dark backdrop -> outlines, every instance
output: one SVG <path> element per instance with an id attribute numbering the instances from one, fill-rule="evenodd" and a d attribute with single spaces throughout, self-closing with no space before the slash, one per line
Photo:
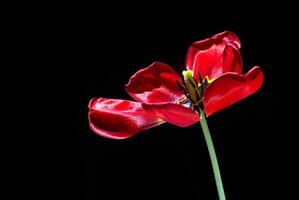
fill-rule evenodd
<path id="1" fill-rule="evenodd" d="M 265 82 L 259 91 L 246 99 L 208 118 L 208 122 L 217 152 L 227 199 L 265 199 L 277 195 L 281 188 L 280 184 L 281 172 L 279 166 L 285 158 L 281 151 L 285 139 L 276 131 L 280 129 L 277 123 L 277 109 L 281 107 L 281 94 L 284 86 L 281 82 L 281 65 L 286 64 L 280 56 L 285 44 L 284 39 L 291 30 L 288 25 L 280 21 L 277 12 L 230 13 L 224 12 L 218 14 L 207 12 L 203 13 L 197 10 L 180 12 L 169 9 L 167 13 L 162 9 L 145 11 L 138 10 L 128 13 L 108 13 L 81 11 L 75 12 L 76 15 L 64 14 L 54 20 L 50 17 L 46 20 L 47 25 L 41 32 L 45 35 L 40 46 L 46 46 L 46 63 L 42 73 L 48 83 L 46 89 L 53 105 L 57 108 L 52 115 L 48 114 L 56 126 L 52 127 L 50 137 L 54 142 L 47 150 L 52 154 L 46 157 L 51 168 L 41 173 L 54 180 L 47 194 L 68 199 L 77 198 L 89 200 L 100 199 L 183 199 L 218 199 L 207 148 L 204 141 L 200 124 L 187 128 L 180 128 L 167 124 L 148 130 L 129 139 L 117 141 L 100 137 L 89 130 L 87 117 L 89 100 L 93 97 L 101 97 L 131 99 L 125 91 L 124 86 L 132 74 L 155 61 L 161 61 L 171 65 L 178 73 L 182 69 L 186 52 L 191 43 L 211 36 L 225 30 L 233 31 L 241 38 L 244 69 L 244 73 L 255 65 L 262 66 L 265 76 Z"/>

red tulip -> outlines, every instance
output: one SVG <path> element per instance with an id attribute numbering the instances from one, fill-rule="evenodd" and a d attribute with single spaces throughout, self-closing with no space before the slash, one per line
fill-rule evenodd
<path id="1" fill-rule="evenodd" d="M 199 109 L 203 109 L 207 116 L 209 116 L 222 109 L 227 107 L 252 94 L 258 90 L 262 84 L 264 79 L 262 69 L 257 66 L 248 71 L 246 74 L 242 74 L 242 60 L 240 52 L 240 41 L 234 33 L 230 32 L 222 32 L 210 38 L 193 43 L 189 49 L 186 58 L 186 68 L 188 71 L 183 72 L 184 76 L 183 80 L 174 70 L 164 63 L 159 62 L 155 62 L 149 66 L 136 72 L 130 79 L 125 88 L 129 95 L 138 102 L 116 99 L 96 98 L 92 99 L 89 104 L 89 123 L 92 130 L 96 133 L 102 136 L 115 139 L 121 139 L 130 137 L 144 130 L 161 124 L 167 122 L 182 127 L 186 127 L 200 121 Z"/>

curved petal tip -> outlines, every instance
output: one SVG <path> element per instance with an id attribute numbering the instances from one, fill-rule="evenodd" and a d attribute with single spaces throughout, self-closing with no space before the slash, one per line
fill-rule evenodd
<path id="1" fill-rule="evenodd" d="M 263 72 L 261 68 L 256 66 L 248 71 L 245 75 L 234 73 L 227 73 L 223 75 L 211 83 L 206 89 L 204 93 L 204 97 L 203 102 L 204 100 L 205 111 L 208 116 L 233 104 L 249 96 L 257 91 L 262 85 L 264 80 L 264 76 Z"/>

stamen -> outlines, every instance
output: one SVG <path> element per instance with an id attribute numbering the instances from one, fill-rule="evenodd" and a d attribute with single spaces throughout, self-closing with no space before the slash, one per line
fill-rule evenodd
<path id="1" fill-rule="evenodd" d="M 187 102 L 189 100 L 187 99 L 189 98 L 185 97 L 177 102 L 179 103 L 177 104 L 183 104 Z"/>
<path id="2" fill-rule="evenodd" d="M 199 102 L 201 98 L 197 89 L 195 93 L 196 94 L 196 98 Z"/>
<path id="3" fill-rule="evenodd" d="M 184 86 L 177 80 L 176 81 L 176 82 L 178 86 L 181 90 L 185 90 Z"/>
<path id="4" fill-rule="evenodd" d="M 198 71 L 198 76 L 200 84 L 202 84 L 202 80 L 203 81 L 200 73 Z"/>
<path id="5" fill-rule="evenodd" d="M 210 83 L 208 78 L 206 76 L 205 78 L 202 85 L 203 90 L 205 90 L 205 89 L 209 84 Z"/>
<path id="6" fill-rule="evenodd" d="M 203 90 L 204 90 L 202 86 L 202 85 L 199 87 L 198 88 L 200 95 L 201 99 L 203 96 Z"/>
<path id="7" fill-rule="evenodd" d="M 176 82 L 178 86 L 183 92 L 186 97 L 188 93 L 188 91 L 183 84 L 181 84 L 177 79 Z"/>

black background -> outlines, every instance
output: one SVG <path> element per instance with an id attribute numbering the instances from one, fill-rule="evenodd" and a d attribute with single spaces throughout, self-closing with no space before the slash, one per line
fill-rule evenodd
<path id="1" fill-rule="evenodd" d="M 158 6 L 154 9 L 110 10 L 73 10 L 66 12 L 52 13 L 36 23 L 38 27 L 31 36 L 35 41 L 34 46 L 37 58 L 35 64 L 42 67 L 35 69 L 40 75 L 37 81 L 46 82 L 41 91 L 45 97 L 37 93 L 38 99 L 41 109 L 37 115 L 42 127 L 37 138 L 32 152 L 38 153 L 39 149 L 46 150 L 46 154 L 34 156 L 36 163 L 32 169 L 39 174 L 35 181 L 41 190 L 43 196 L 53 196 L 57 198 L 94 200 L 95 199 L 169 199 L 217 199 L 217 193 L 206 145 L 199 124 L 186 128 L 181 128 L 167 124 L 148 130 L 129 139 L 120 141 L 103 138 L 89 131 L 87 116 L 89 100 L 93 97 L 102 97 L 126 99 L 132 100 L 123 88 L 132 74 L 155 61 L 161 61 L 171 65 L 179 74 L 184 66 L 184 59 L 189 46 L 194 42 L 226 30 L 236 33 L 241 40 L 242 45 L 241 50 L 243 57 L 244 73 L 257 64 L 264 69 L 265 80 L 261 89 L 250 97 L 208 118 L 208 122 L 218 157 L 227 199 L 267 199 L 280 194 L 287 169 L 279 166 L 288 164 L 285 152 L 288 133 L 281 130 L 278 110 L 282 107 L 282 93 L 286 94 L 282 68 L 287 71 L 286 60 L 281 56 L 290 55 L 284 50 L 289 43 L 285 40 L 293 28 L 284 22 L 292 20 L 291 16 L 281 17 L 281 10 L 257 10 L 237 13 L 234 9 L 223 9 L 197 8 L 167 9 Z M 40 182 L 47 182 L 48 187 Z M 34 178 L 30 174 L 28 179 Z M 34 192 L 39 189 L 30 189 Z"/>

